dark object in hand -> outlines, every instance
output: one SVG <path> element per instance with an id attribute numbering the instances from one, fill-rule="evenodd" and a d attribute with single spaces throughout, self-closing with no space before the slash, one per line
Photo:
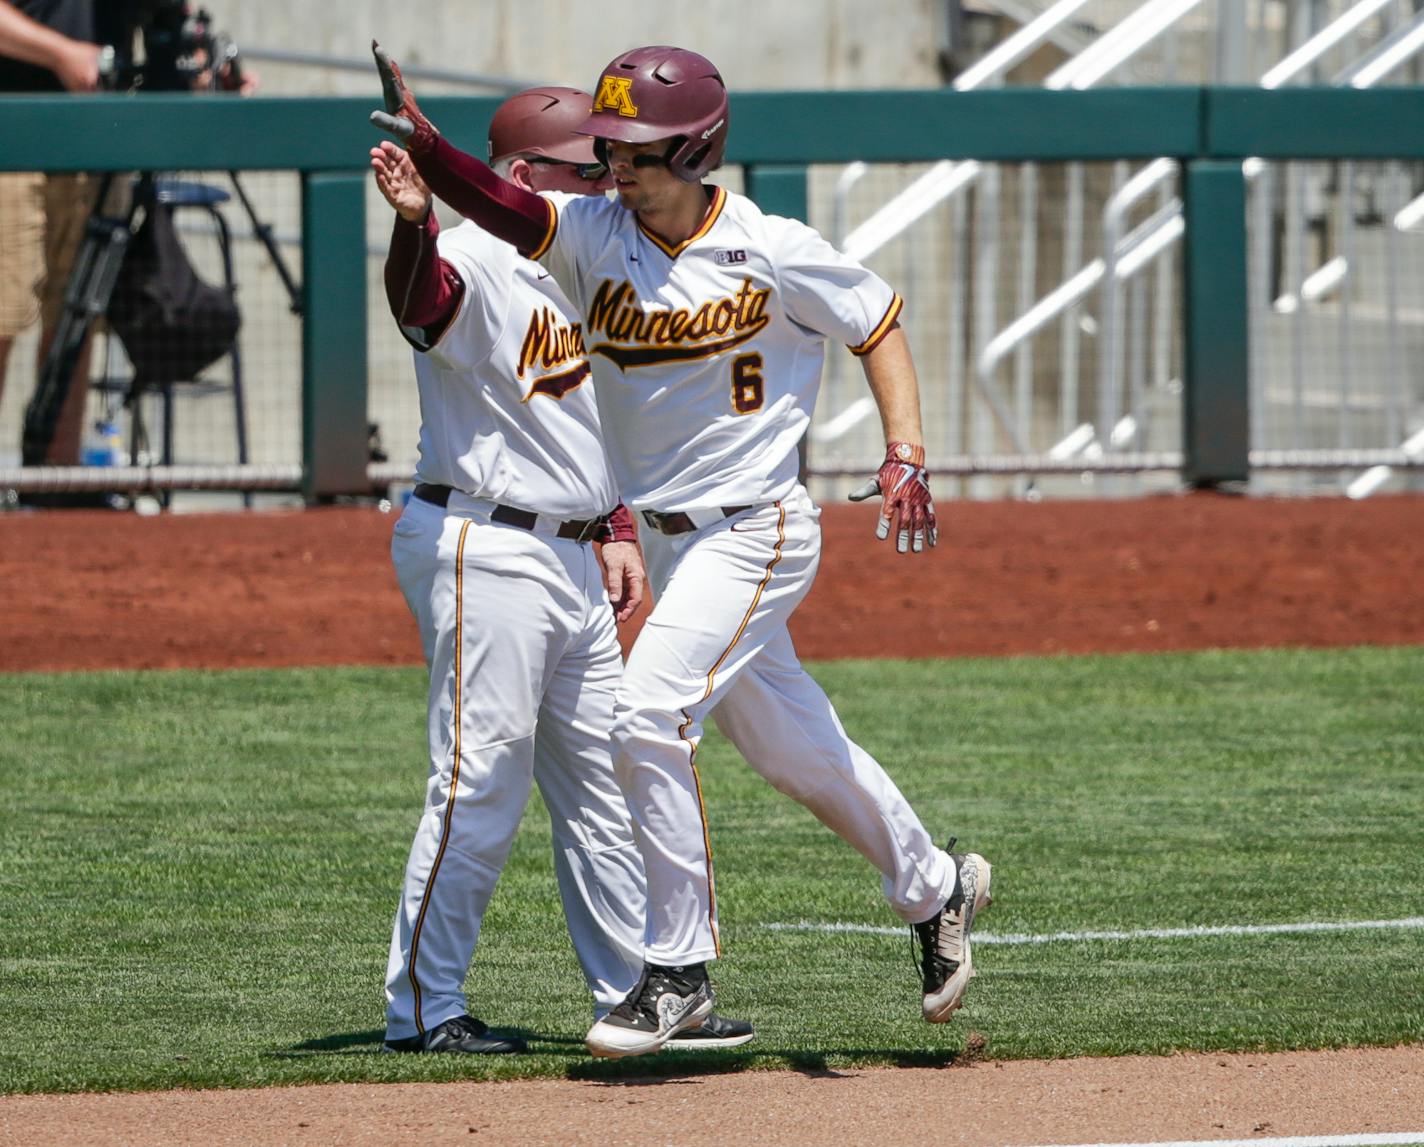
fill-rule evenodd
<path id="1" fill-rule="evenodd" d="M 100 60 L 101 84 L 107 89 L 121 91 L 150 91 L 238 90 L 242 79 L 240 55 L 230 36 L 213 28 L 212 18 L 205 8 L 193 8 L 184 0 L 151 0 L 147 3 L 129 4 L 130 20 L 116 29 L 113 46 L 105 48 Z M 132 51 L 134 30 L 142 35 L 145 59 L 142 63 L 135 62 Z"/>

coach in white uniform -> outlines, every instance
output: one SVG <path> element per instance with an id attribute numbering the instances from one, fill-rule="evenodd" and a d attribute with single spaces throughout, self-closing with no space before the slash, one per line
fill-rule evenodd
<path id="1" fill-rule="evenodd" d="M 629 617 L 641 599 L 643 572 L 629 516 L 618 502 L 604 450 L 577 314 L 546 270 L 470 223 L 440 235 L 426 186 L 401 150 L 387 143 L 371 152 L 376 181 L 397 214 L 385 279 L 392 312 L 414 348 L 422 418 L 416 492 L 395 527 L 391 550 L 401 588 L 418 622 L 430 673 L 428 738 L 431 764 L 424 812 L 410 854 L 390 948 L 386 1047 L 394 1051 L 522 1052 L 523 1040 L 495 1034 L 468 1013 L 462 988 L 486 908 L 535 780 L 552 820 L 555 869 L 573 943 L 601 1017 L 629 993 L 643 968 L 645 878 L 624 798 L 613 775 L 608 735 L 622 662 L 613 619 Z M 591 96 L 573 89 L 541 87 L 507 99 L 491 122 L 491 159 L 522 186 L 594 195 L 610 184 L 587 139 L 572 133 L 588 114 Z M 751 1038 L 750 1025 L 713 1016 L 679 1046 L 734 1046 Z M 591 541 L 603 541 L 601 569 Z"/>
<path id="2" fill-rule="evenodd" d="M 655 1050 L 713 1007 L 704 963 L 720 954 L 712 860 L 696 765 L 697 744 L 709 712 L 758 773 L 811 810 L 881 871 L 886 898 L 920 941 L 924 1017 L 941 1023 L 959 1006 L 973 970 L 968 941 L 975 913 L 989 901 L 990 866 L 980 855 L 938 849 L 883 767 L 847 737 L 830 703 L 796 658 L 786 623 L 812 583 L 820 555 L 818 512 L 797 479 L 796 446 L 806 430 L 819 386 L 825 338 L 837 338 L 861 356 L 889 444 L 876 484 L 883 497 L 879 537 L 895 527 L 900 551 L 935 543 L 936 527 L 924 463 L 916 375 L 898 319 L 902 302 L 882 281 L 796 221 L 764 215 L 750 200 L 700 182 L 722 159 L 729 120 L 725 88 L 713 65 L 695 53 L 662 45 L 628 52 L 604 68 L 586 131 L 615 177 L 618 201 L 520 194 L 480 163 L 449 145 L 421 113 L 395 71 L 384 69 L 388 112 L 372 119 L 406 139 L 415 165 L 443 199 L 550 268 L 578 307 L 619 490 L 650 528 L 643 533 L 656 604 L 633 649 L 616 699 L 615 764 L 632 812 L 648 875 L 649 914 L 644 973 L 636 990 L 590 1031 L 587 1044 L 595 1055 L 636 1055 Z"/>

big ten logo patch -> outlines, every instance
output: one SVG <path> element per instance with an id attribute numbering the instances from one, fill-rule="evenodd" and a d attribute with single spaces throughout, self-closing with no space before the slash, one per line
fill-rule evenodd
<path id="1" fill-rule="evenodd" d="M 632 78 L 603 75 L 592 108 L 593 112 L 604 111 L 615 111 L 621 116 L 629 118 L 637 118 L 638 109 L 632 98 Z"/>
<path id="2" fill-rule="evenodd" d="M 729 265 L 745 264 L 747 260 L 747 251 L 740 249 L 733 250 L 725 249 L 719 249 L 714 252 L 714 260 L 716 264 L 724 266 Z"/>

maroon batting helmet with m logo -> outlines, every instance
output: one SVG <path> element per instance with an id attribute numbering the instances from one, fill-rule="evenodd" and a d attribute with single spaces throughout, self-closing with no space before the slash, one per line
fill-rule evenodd
<path id="1" fill-rule="evenodd" d="M 578 130 L 597 139 L 639 144 L 668 140 L 667 164 L 672 172 L 685 182 L 696 182 L 723 162 L 730 113 L 725 86 L 715 67 L 704 57 L 692 51 L 669 46 L 647 46 L 617 56 L 603 71 L 593 99 L 592 112 Z"/>

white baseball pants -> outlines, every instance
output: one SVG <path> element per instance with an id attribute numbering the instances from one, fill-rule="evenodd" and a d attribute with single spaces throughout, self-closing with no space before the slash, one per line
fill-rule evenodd
<path id="1" fill-rule="evenodd" d="M 641 973 L 645 909 L 643 865 L 633 840 L 626 803 L 612 773 L 608 735 L 622 656 L 594 547 L 488 521 L 488 511 L 455 494 L 448 511 L 413 497 L 395 527 L 391 551 L 399 582 L 419 626 L 430 675 L 428 722 L 430 766 L 424 809 L 411 849 L 392 936 L 386 983 L 388 1040 L 409 1037 L 468 1011 L 462 987 L 478 938 L 481 921 L 526 805 L 532 780 L 537 782 L 551 818 L 555 869 L 570 934 L 594 1000 L 597 1019 L 623 999 Z"/>
<path id="2" fill-rule="evenodd" d="M 753 768 L 779 790 L 800 802 L 869 860 L 882 874 L 884 892 L 894 912 L 911 924 L 933 917 L 954 889 L 955 870 L 880 764 L 848 738 L 829 700 L 797 660 L 786 622 L 812 585 L 820 555 L 819 513 L 801 486 L 787 498 L 687 534 L 668 537 L 646 528 L 641 533 L 656 605 L 632 649 L 617 694 L 613 753 L 646 866 L 648 894 L 647 961 L 672 966 L 715 958 L 720 952 L 712 858 L 696 765 L 696 751 L 708 712 Z"/>

